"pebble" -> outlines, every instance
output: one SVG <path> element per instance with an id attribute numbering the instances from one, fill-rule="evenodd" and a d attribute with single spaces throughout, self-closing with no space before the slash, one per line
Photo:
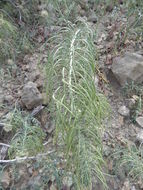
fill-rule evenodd
<path id="1" fill-rule="evenodd" d="M 133 186 L 132 185 L 131 190 L 136 190 L 135 186 Z"/>
<path id="2" fill-rule="evenodd" d="M 130 115 L 130 111 L 127 107 L 123 105 L 124 106 L 122 106 L 118 109 L 118 113 L 123 116 L 126 117 L 128 117 Z"/>
<path id="3" fill-rule="evenodd" d="M 143 117 L 139 116 L 141 117 L 137 117 L 136 120 L 136 121 L 139 126 L 143 128 Z"/>
<path id="4" fill-rule="evenodd" d="M 131 98 L 127 100 L 127 102 L 129 109 L 133 109 L 136 103 L 136 100 L 133 98 Z"/>
<path id="5" fill-rule="evenodd" d="M 21 100 L 24 105 L 27 109 L 32 109 L 36 107 L 37 106 L 41 105 L 43 100 L 42 95 L 37 88 L 37 85 L 36 84 L 32 82 L 28 82 L 24 87 L 21 95 Z"/>

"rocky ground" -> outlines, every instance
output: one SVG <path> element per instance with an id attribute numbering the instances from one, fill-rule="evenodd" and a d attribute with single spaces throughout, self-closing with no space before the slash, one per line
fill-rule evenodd
<path id="1" fill-rule="evenodd" d="M 141 110 L 134 119 L 137 122 L 132 122 L 131 118 L 133 114 L 134 107 L 139 98 L 138 94 L 131 92 L 129 94 L 124 95 L 124 89 L 123 88 L 127 82 L 133 81 L 136 83 L 143 83 L 143 62 L 142 41 L 141 39 L 137 39 L 135 35 L 130 34 L 125 38 L 127 27 L 126 29 L 127 22 L 134 23 L 134 17 L 131 17 L 128 21 L 121 4 L 120 8 L 114 7 L 107 7 L 106 13 L 99 22 L 97 16 L 92 9 L 87 13 L 83 6 L 79 7 L 79 15 L 83 17 L 94 28 L 97 33 L 95 44 L 99 57 L 99 66 L 98 77 L 96 83 L 98 86 L 107 97 L 111 107 L 111 115 L 110 120 L 106 121 L 103 139 L 103 150 L 108 170 L 107 183 L 110 190 L 139 190 L 143 189 L 143 183 L 140 178 L 136 180 L 134 180 L 130 177 L 125 169 L 116 166 L 120 158 L 114 153 L 137 142 L 142 143 L 143 141 L 143 115 Z M 1 164 L 4 159 L 7 160 L 7 153 L 8 147 L 3 144 L 9 145 L 11 138 L 11 128 L 8 123 L 14 110 L 21 110 L 24 116 L 28 114 L 35 118 L 40 124 L 46 135 L 45 141 L 43 142 L 47 151 L 53 151 L 57 148 L 51 144 L 54 129 L 54 125 L 51 120 L 48 110 L 48 102 L 45 88 L 47 81 L 45 73 L 45 67 L 48 60 L 46 38 L 42 42 L 43 34 L 48 38 L 54 32 L 60 28 L 60 26 L 51 26 L 47 32 L 46 26 L 43 26 L 38 29 L 40 31 L 37 38 L 40 45 L 35 50 L 32 54 L 27 54 L 20 60 L 15 63 L 11 60 L 8 60 L 6 64 L 0 69 L 0 123 L 0 129 L 1 133 L 0 138 L 0 156 Z M 41 158 L 38 157 L 38 162 L 32 160 L 14 164 L 2 164 L 1 167 L 1 188 L 6 189 L 47 189 L 54 190 L 58 189 L 55 184 L 55 177 L 48 166 L 49 163 L 43 165 Z M 70 177 L 63 180 L 63 190 L 72 189 L 72 181 Z M 103 190 L 100 184 L 96 183 L 93 189 Z"/>

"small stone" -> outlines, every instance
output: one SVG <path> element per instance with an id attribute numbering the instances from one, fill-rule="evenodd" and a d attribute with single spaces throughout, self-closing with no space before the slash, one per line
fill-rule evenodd
<path id="1" fill-rule="evenodd" d="M 41 13 L 42 18 L 43 17 L 47 17 L 48 16 L 48 12 L 46 10 L 42 10 Z"/>
<path id="2" fill-rule="evenodd" d="M 139 126 L 143 128 L 143 117 L 139 116 L 141 117 L 136 118 L 136 121 Z"/>
<path id="3" fill-rule="evenodd" d="M 22 102 L 27 109 L 33 109 L 33 108 L 42 104 L 43 99 L 41 94 L 37 88 L 36 84 L 32 82 L 28 82 L 24 87 L 22 92 L 21 99 Z"/>
<path id="4" fill-rule="evenodd" d="M 14 63 L 15 62 L 11 59 L 8 59 L 7 62 L 9 65 L 13 65 Z"/>
<path id="5" fill-rule="evenodd" d="M 116 78 L 120 84 L 121 86 L 125 86 L 125 84 L 133 81 L 138 84 L 141 84 L 143 81 L 143 56 L 137 53 L 126 52 L 124 56 L 120 57 L 117 57 L 113 59 L 112 70 L 113 74 Z"/>
<path id="6" fill-rule="evenodd" d="M 135 186 L 133 185 L 131 188 L 131 190 L 136 190 Z"/>
<path id="7" fill-rule="evenodd" d="M 125 106 L 121 106 L 118 111 L 119 114 L 125 117 L 128 117 L 130 114 L 130 110 Z"/>
<path id="8" fill-rule="evenodd" d="M 133 98 L 131 98 L 127 100 L 127 104 L 129 108 L 129 109 L 133 109 L 136 103 L 136 100 Z"/>
<path id="9" fill-rule="evenodd" d="M 81 9 L 80 12 L 80 14 L 82 17 L 86 15 L 86 11 L 83 9 Z"/>
<path id="10" fill-rule="evenodd" d="M 143 143 L 143 130 L 141 131 L 137 134 L 136 139 L 138 142 Z"/>
<path id="11" fill-rule="evenodd" d="M 28 172 L 31 176 L 33 173 L 33 167 L 29 167 L 28 170 Z"/>

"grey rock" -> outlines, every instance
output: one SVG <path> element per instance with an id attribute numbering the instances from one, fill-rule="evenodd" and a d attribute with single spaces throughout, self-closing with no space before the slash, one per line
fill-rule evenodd
<path id="1" fill-rule="evenodd" d="M 133 98 L 131 98 L 127 100 L 127 104 L 129 108 L 129 109 L 133 109 L 136 103 L 136 100 Z"/>
<path id="2" fill-rule="evenodd" d="M 123 57 L 117 57 L 113 60 L 112 71 L 114 75 L 119 82 L 121 86 L 123 86 L 128 82 L 133 81 L 138 84 L 143 82 L 143 56 L 137 53 L 128 53 L 130 52 L 126 53 L 125 54 Z"/>
<path id="3" fill-rule="evenodd" d="M 130 111 L 127 107 L 123 105 L 124 106 L 122 106 L 118 109 L 118 113 L 123 116 L 126 117 L 128 117 L 130 115 Z"/>
<path id="4" fill-rule="evenodd" d="M 24 87 L 22 92 L 21 99 L 22 102 L 27 109 L 33 109 L 33 108 L 42 104 L 43 99 L 41 94 L 37 88 L 36 84 L 32 82 L 28 82 Z"/>
<path id="5" fill-rule="evenodd" d="M 136 121 L 139 126 L 143 128 L 143 117 L 139 116 L 141 117 L 137 117 L 136 120 Z"/>
<path id="6" fill-rule="evenodd" d="M 136 190 L 135 186 L 133 185 L 131 188 L 131 190 Z"/>

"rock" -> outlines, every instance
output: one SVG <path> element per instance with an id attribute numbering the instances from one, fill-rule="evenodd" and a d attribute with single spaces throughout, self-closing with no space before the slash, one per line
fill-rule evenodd
<path id="1" fill-rule="evenodd" d="M 133 109 L 136 103 L 136 100 L 133 98 L 131 98 L 127 100 L 127 105 L 129 109 Z"/>
<path id="2" fill-rule="evenodd" d="M 41 16 L 45 18 L 46 17 L 48 16 L 48 12 L 46 10 L 42 10 L 41 12 Z"/>
<path id="3" fill-rule="evenodd" d="M 28 169 L 28 173 L 32 176 L 34 169 L 33 171 L 33 167 L 29 167 Z"/>
<path id="4" fill-rule="evenodd" d="M 35 107 L 40 105 L 41 103 L 42 105 L 43 98 L 42 100 L 42 96 L 41 94 L 37 88 L 36 84 L 32 82 L 28 82 L 24 87 L 22 92 L 21 99 L 22 102 L 27 109 L 33 109 Z"/>
<path id="5" fill-rule="evenodd" d="M 133 81 L 139 84 L 143 82 L 143 56 L 137 53 L 127 53 L 122 57 L 117 57 L 113 60 L 112 71 L 114 75 L 117 79 L 122 87 L 123 86 L 128 82 Z"/>
<path id="6" fill-rule="evenodd" d="M 8 65 L 13 65 L 14 63 L 15 62 L 11 59 L 8 59 L 7 61 Z"/>
<path id="7" fill-rule="evenodd" d="M 130 111 L 126 106 L 122 106 L 118 109 L 118 113 L 123 116 L 126 117 L 128 117 L 130 115 Z"/>
<path id="8" fill-rule="evenodd" d="M 131 190 L 136 190 L 135 186 L 133 185 L 131 188 Z"/>
<path id="9" fill-rule="evenodd" d="M 139 126 L 143 128 L 143 117 L 139 116 L 141 117 L 137 117 L 136 120 L 136 121 Z"/>
<path id="10" fill-rule="evenodd" d="M 80 12 L 80 14 L 82 17 L 86 15 L 86 11 L 83 9 L 81 9 Z"/>
<path id="11" fill-rule="evenodd" d="M 6 189 L 8 188 L 10 184 L 10 180 L 9 173 L 6 171 L 5 170 L 2 174 L 1 179 L 1 183 L 3 188 Z"/>

